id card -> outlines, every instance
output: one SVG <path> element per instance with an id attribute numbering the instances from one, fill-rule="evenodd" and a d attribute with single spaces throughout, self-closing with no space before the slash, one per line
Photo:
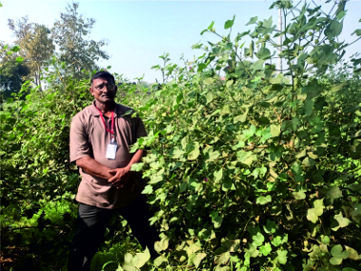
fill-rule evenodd
<path id="1" fill-rule="evenodd" d="M 114 160 L 116 156 L 117 147 L 117 143 L 113 140 L 108 144 L 106 154 L 106 158 L 110 160 Z"/>

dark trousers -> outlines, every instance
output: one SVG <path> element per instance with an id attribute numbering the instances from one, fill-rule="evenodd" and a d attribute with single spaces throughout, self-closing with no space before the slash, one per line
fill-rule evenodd
<path id="1" fill-rule="evenodd" d="M 145 197 L 142 194 L 140 197 L 129 205 L 125 207 L 117 209 L 104 209 L 79 203 L 79 208 L 77 226 L 76 232 L 72 242 L 72 246 L 70 252 L 68 266 L 68 271 L 81 271 L 90 270 L 90 264 L 92 258 L 104 240 L 105 231 L 111 218 L 115 214 L 120 214 L 126 219 L 133 233 L 143 248 L 148 247 L 152 258 L 156 257 L 157 253 L 154 249 L 154 243 L 157 239 L 158 235 L 154 227 L 151 227 L 149 223 L 150 214 L 148 208 Z"/>

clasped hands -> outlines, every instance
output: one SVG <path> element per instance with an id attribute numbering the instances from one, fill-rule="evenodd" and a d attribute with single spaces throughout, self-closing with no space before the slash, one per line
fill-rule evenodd
<path id="1" fill-rule="evenodd" d="M 126 183 L 127 180 L 126 175 L 129 171 L 130 173 L 130 167 L 126 166 L 128 167 L 118 168 L 108 170 L 108 173 L 113 176 L 109 178 L 108 177 L 108 182 L 110 183 L 118 189 L 119 189 L 123 188 Z"/>

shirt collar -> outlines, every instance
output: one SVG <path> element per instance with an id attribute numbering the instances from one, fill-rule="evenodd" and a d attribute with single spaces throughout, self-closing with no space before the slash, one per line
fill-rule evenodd
<path id="1" fill-rule="evenodd" d="M 129 111 L 129 109 L 121 105 L 116 103 L 115 106 L 115 111 L 114 117 L 123 117 L 123 115 Z M 101 115 L 95 106 L 95 99 L 92 103 L 91 108 L 91 112 L 93 116 L 98 117 Z"/>

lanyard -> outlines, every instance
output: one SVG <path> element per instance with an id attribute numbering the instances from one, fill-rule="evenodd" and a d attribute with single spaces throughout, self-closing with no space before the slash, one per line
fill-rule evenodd
<path id="1" fill-rule="evenodd" d="M 94 105 L 99 112 L 106 131 L 110 133 L 114 138 L 114 111 L 110 112 L 112 113 L 111 116 L 111 129 L 108 129 L 106 124 L 105 121 L 105 120 L 102 113 L 98 107 Z"/>

